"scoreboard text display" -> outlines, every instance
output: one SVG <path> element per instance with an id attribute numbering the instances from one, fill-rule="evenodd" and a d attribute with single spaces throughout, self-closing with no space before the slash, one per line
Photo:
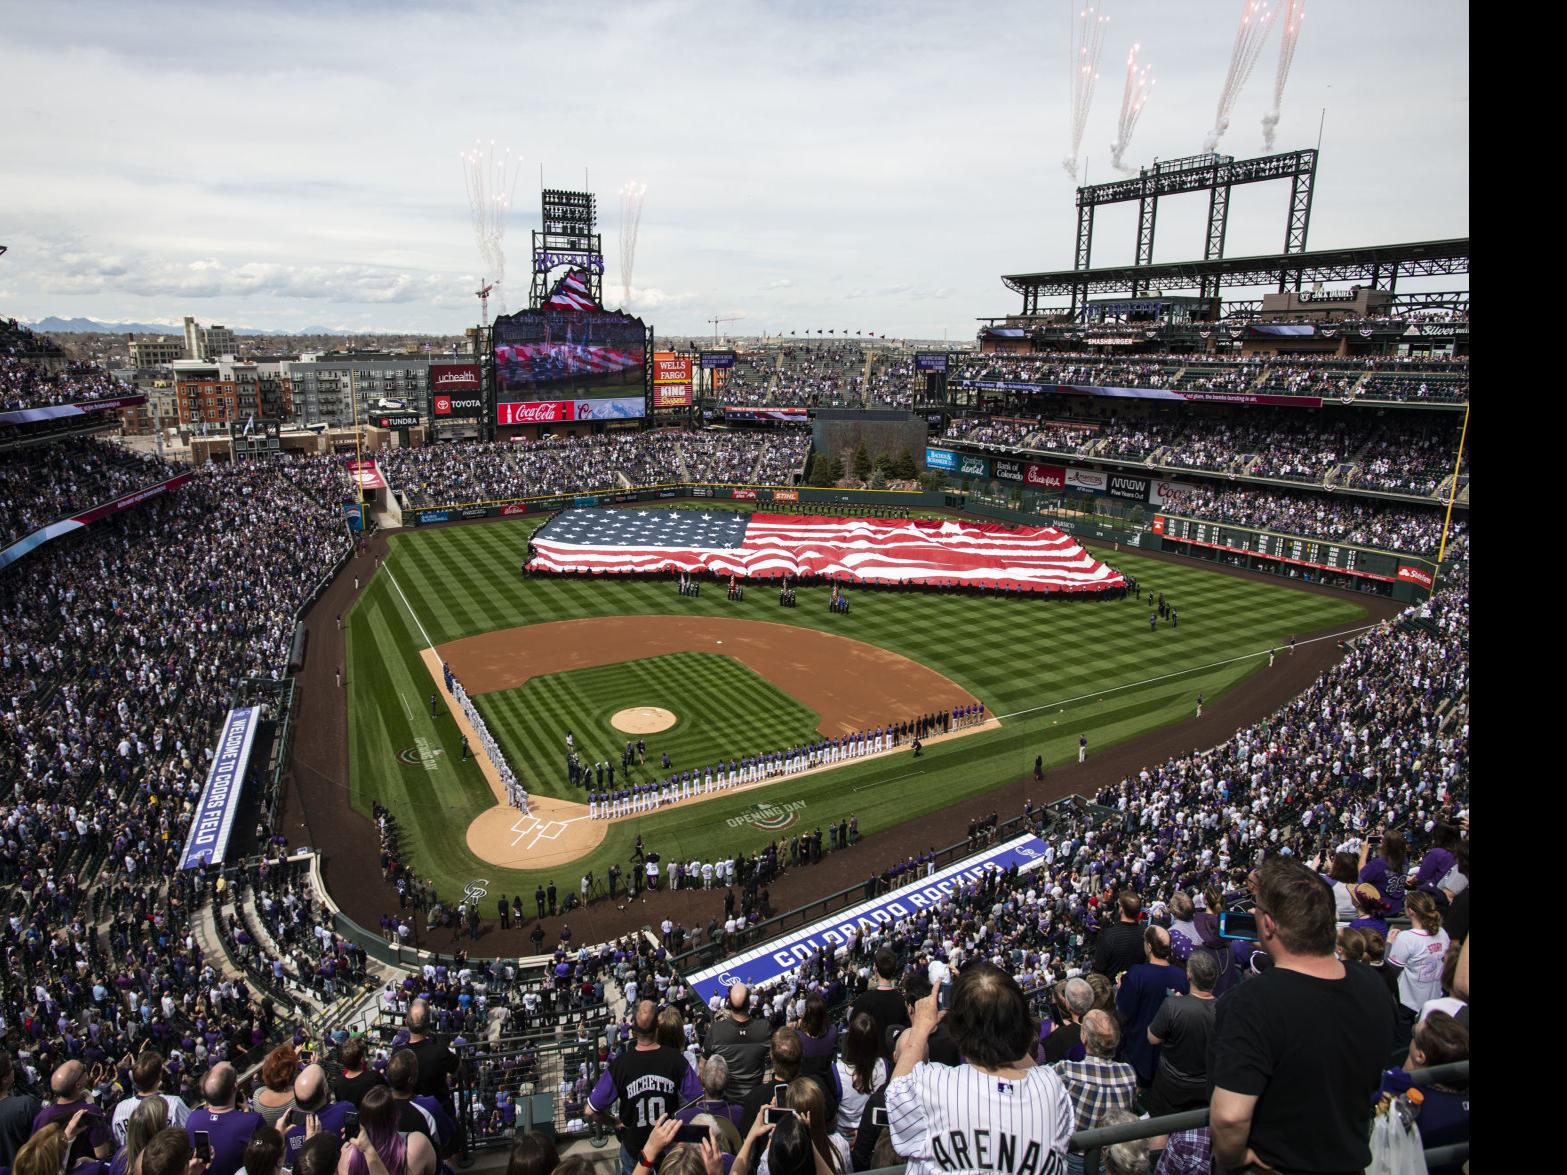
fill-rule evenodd
<path id="1" fill-rule="evenodd" d="M 1272 560 L 1390 581 L 1398 579 L 1400 559 L 1395 555 L 1349 545 L 1232 527 L 1215 523 L 1167 515 L 1156 515 L 1152 530 L 1168 540 L 1251 555 Z"/>

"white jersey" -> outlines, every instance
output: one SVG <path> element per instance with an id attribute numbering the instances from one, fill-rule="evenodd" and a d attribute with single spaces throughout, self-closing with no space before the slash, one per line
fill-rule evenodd
<path id="1" fill-rule="evenodd" d="M 894 1150 L 907 1159 L 906 1175 L 929 1175 L 936 1172 L 995 1172 L 1007 1175 L 1063 1175 L 1065 1156 L 1076 1119 L 1061 1079 L 1049 1067 L 1031 1067 L 1020 1080 L 1003 1080 L 967 1065 L 953 1067 L 921 1062 L 906 1076 L 889 1082 L 886 1101 Z"/>

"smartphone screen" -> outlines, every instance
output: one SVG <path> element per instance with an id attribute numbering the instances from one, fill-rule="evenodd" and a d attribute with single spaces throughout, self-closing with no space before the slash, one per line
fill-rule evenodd
<path id="1" fill-rule="evenodd" d="M 360 1126 L 358 1113 L 355 1109 L 345 1112 L 343 1130 L 345 1139 L 352 1140 L 358 1136 Z"/>
<path id="2" fill-rule="evenodd" d="M 709 1126 L 687 1123 L 680 1127 L 675 1137 L 675 1142 L 682 1143 L 700 1144 L 709 1137 L 710 1130 Z"/>
<path id="3" fill-rule="evenodd" d="M 1219 938 L 1254 942 L 1257 938 L 1257 920 L 1254 914 L 1224 911 L 1219 916 Z"/>
<path id="4" fill-rule="evenodd" d="M 786 1083 L 775 1083 L 773 1087 L 774 1100 L 781 1103 L 787 1100 L 789 1092 L 789 1085 Z"/>
<path id="5" fill-rule="evenodd" d="M 871 1122 L 873 1126 L 886 1127 L 888 1124 L 888 1113 L 885 1107 L 873 1107 L 871 1113 Z"/>
<path id="6" fill-rule="evenodd" d="M 206 1131 L 194 1131 L 194 1152 L 197 1158 L 203 1162 L 210 1163 L 212 1156 L 210 1141 L 210 1133 Z"/>
<path id="7" fill-rule="evenodd" d="M 949 980 L 941 984 L 938 990 L 937 1001 L 937 1009 L 944 1011 L 949 1009 L 952 988 L 952 984 Z"/>
<path id="8" fill-rule="evenodd" d="M 765 1124 L 774 1125 L 787 1116 L 793 1116 L 794 1110 L 785 1107 L 764 1106 L 763 1111 L 763 1120 Z"/>
<path id="9" fill-rule="evenodd" d="M 297 1108 L 289 1109 L 287 1116 L 289 1126 L 304 1128 L 306 1117 L 305 1111 Z"/>

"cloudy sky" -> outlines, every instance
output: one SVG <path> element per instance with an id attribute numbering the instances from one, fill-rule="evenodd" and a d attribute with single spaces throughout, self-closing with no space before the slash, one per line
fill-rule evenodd
<path id="1" fill-rule="evenodd" d="M 103 3 L 41 4 L 1 0 L 0 105 L 6 112 L 0 185 L 0 314 L 175 322 L 184 314 L 237 326 L 455 331 L 476 321 L 480 269 L 458 156 L 478 138 L 511 148 L 525 160 L 505 239 L 511 308 L 526 300 L 528 232 L 538 226 L 537 185 L 590 186 L 599 194 L 608 304 L 620 304 L 617 189 L 634 177 L 648 184 L 630 303 L 664 334 L 704 331 L 707 318 L 744 316 L 723 329 L 750 333 L 833 327 L 911 337 L 972 338 L 976 317 L 1019 309 L 998 274 L 1071 266 L 1074 216 L 1068 154 L 1070 4 L 1063 0 L 950 4 L 917 0 L 603 0 L 587 3 L 270 0 L 267 4 Z M 1323 107 L 1328 109 L 1310 239 L 1314 248 L 1468 235 L 1469 6 L 1449 0 L 1311 1 L 1282 109 L 1278 149 L 1314 144 Z M 1129 154 L 1140 162 L 1197 152 L 1212 124 L 1241 9 L 1240 0 L 1099 0 L 1111 20 L 1082 150 L 1090 181 L 1108 179 L 1126 53 L 1135 39 L 1158 79 Z M 1228 253 L 1276 252 L 1281 244 L 1287 184 L 1236 189 Z M 1271 103 L 1279 33 L 1274 29 L 1219 149 L 1240 156 L 1262 153 L 1261 118 Z M 1160 205 L 1158 261 L 1199 257 L 1207 202 L 1200 195 Z M 1135 205 L 1101 212 L 1094 262 L 1132 260 Z"/>

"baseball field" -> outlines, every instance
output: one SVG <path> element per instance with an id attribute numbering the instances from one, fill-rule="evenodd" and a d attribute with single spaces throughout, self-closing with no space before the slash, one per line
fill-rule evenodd
<path id="1" fill-rule="evenodd" d="M 1076 760 L 1079 735 L 1089 739 L 1089 753 L 1192 717 L 1199 692 L 1211 700 L 1267 667 L 1267 651 L 1296 634 L 1357 626 L 1366 613 L 1353 599 L 1227 575 L 1192 564 L 1091 549 L 1140 581 L 1144 602 L 860 591 L 848 616 L 828 612 L 826 588 L 801 590 L 797 609 L 778 608 L 776 594 L 758 586 L 737 604 L 711 583 L 698 598 L 679 595 L 671 582 L 523 578 L 520 566 L 534 518 L 393 534 L 385 562 L 346 619 L 351 801 L 366 814 L 377 799 L 400 816 L 406 858 L 444 894 L 456 895 L 478 877 L 493 891 L 516 892 L 625 864 L 638 833 L 668 860 L 705 859 L 757 848 L 790 824 L 810 828 L 853 815 L 868 835 L 1007 785 L 1030 770 L 1037 754 L 1050 767 Z M 587 763 L 610 762 L 624 784 L 625 711 L 665 710 L 668 728 L 643 735 L 649 754 L 632 781 L 655 777 L 666 751 L 677 770 L 915 715 L 978 698 L 1000 723 L 931 744 L 917 761 L 908 750 L 614 822 L 557 815 L 587 796 L 566 782 L 565 736 Z M 524 787 L 556 806 L 556 816 L 511 820 L 476 760 L 462 758 L 460 724 L 431 670 L 431 651 L 456 669 Z M 1150 631 L 1146 593 L 1163 592 L 1181 618 Z M 470 832 L 481 824 L 510 843 L 492 848 Z"/>

